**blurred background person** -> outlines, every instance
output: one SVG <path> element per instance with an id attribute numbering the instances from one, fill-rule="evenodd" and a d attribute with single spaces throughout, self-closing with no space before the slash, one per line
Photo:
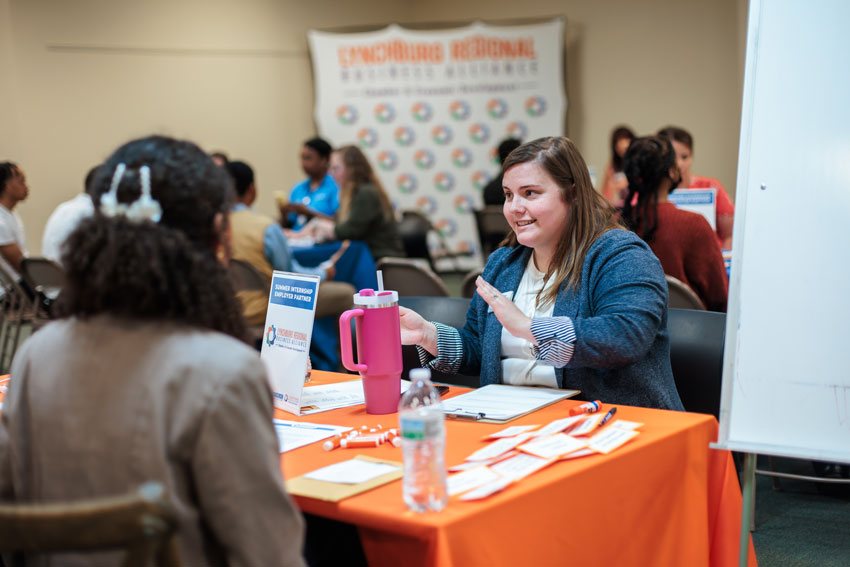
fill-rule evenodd
<path id="1" fill-rule="evenodd" d="M 221 151 L 217 151 L 210 154 L 211 157 L 214 162 L 217 165 L 222 167 L 226 165 L 229 161 L 228 155 Z"/>
<path id="2" fill-rule="evenodd" d="M 328 260 L 315 267 L 303 267 L 294 257 L 280 225 L 271 218 L 254 211 L 251 207 L 258 195 L 253 169 L 244 161 L 229 161 L 225 168 L 233 179 L 237 201 L 231 210 L 230 221 L 232 240 L 232 258 L 250 263 L 265 277 L 270 287 L 273 270 L 300 273 L 319 276 L 321 280 L 317 293 L 316 317 L 320 318 L 329 314 L 339 314 L 350 307 L 355 290 L 351 285 L 343 282 L 333 282 L 336 262 L 345 251 L 346 247 L 342 247 Z M 251 325 L 262 325 L 265 321 L 269 294 L 267 290 L 243 290 L 238 292 L 246 322 Z"/>
<path id="3" fill-rule="evenodd" d="M 16 280 L 20 280 L 19 272 L 22 259 L 28 255 L 25 244 L 25 233 L 23 223 L 15 207 L 27 198 L 29 190 L 24 173 L 16 164 L 7 161 L 0 163 L 0 267 Z"/>
<path id="4" fill-rule="evenodd" d="M 679 209 L 667 199 L 681 179 L 673 146 L 667 137 L 652 136 L 635 139 L 624 156 L 624 169 L 629 185 L 629 191 L 623 211 L 624 220 L 651 248 L 660 261 L 665 273 L 687 284 L 698 296 L 708 310 L 726 312 L 728 282 L 722 255 L 713 230 L 702 215 Z M 636 204 L 632 204 L 635 194 L 637 198 Z"/>
<path id="5" fill-rule="evenodd" d="M 377 261 L 386 256 L 401 257 L 405 256 L 404 250 L 391 202 L 386 192 L 374 172 L 367 158 L 360 149 L 354 146 L 346 146 L 332 152 L 330 162 L 330 172 L 340 189 L 340 203 L 335 222 L 325 219 L 314 219 L 305 232 L 321 241 L 328 240 L 357 240 L 366 242 L 373 257 Z"/>
<path id="6" fill-rule="evenodd" d="M 627 190 L 628 183 L 623 172 L 623 157 L 631 142 L 635 137 L 634 132 L 626 126 L 618 126 L 612 132 L 610 140 L 611 158 L 605 167 L 601 192 L 604 197 L 616 207 L 622 206 Z"/>
<path id="7" fill-rule="evenodd" d="M 100 212 L 81 223 L 64 244 L 62 259 L 67 278 L 57 308 L 62 318 L 42 328 L 21 346 L 12 366 L 12 380 L 4 402 L 0 432 L 0 497 L 19 502 L 56 502 L 124 494 L 151 480 L 162 483 L 176 510 L 179 522 L 176 538 L 185 565 L 302 565 L 303 520 L 285 490 L 273 419 L 272 399 L 265 371 L 256 352 L 242 342 L 245 326 L 225 268 L 229 251 L 227 215 L 231 190 L 226 172 L 193 143 L 152 136 L 123 145 L 108 159 L 93 181 Z M 92 556 L 56 557 L 56 563 L 89 564 Z"/>
<path id="8" fill-rule="evenodd" d="M 504 192 L 502 186 L 502 179 L 503 175 L 500 169 L 499 174 L 484 187 L 483 194 L 483 199 L 485 206 L 502 206 L 504 202 L 505 198 Z M 498 147 L 498 155 L 500 162 L 500 168 L 504 163 L 510 153 L 522 144 L 521 140 L 513 138 L 509 138 L 502 141 Z"/>
<path id="9" fill-rule="evenodd" d="M 658 135 L 668 137 L 671 141 L 676 154 L 677 162 L 682 178 L 679 188 L 716 188 L 716 218 L 715 229 L 718 241 L 723 250 L 732 250 L 732 236 L 734 221 L 734 205 L 725 188 L 717 179 L 693 174 L 691 170 L 694 152 L 694 141 L 692 135 L 685 129 L 674 126 L 668 126 L 659 130 Z"/>
<path id="10" fill-rule="evenodd" d="M 299 230 L 313 217 L 332 219 L 336 213 L 340 203 L 339 198 L 339 188 L 333 177 L 328 174 L 329 164 L 332 147 L 328 142 L 321 138 L 315 137 L 304 142 L 300 156 L 302 169 L 307 174 L 308 178 L 296 185 L 291 190 L 288 203 L 280 204 L 281 212 L 285 225 L 295 230 Z"/>
<path id="11" fill-rule="evenodd" d="M 98 169 L 97 166 L 90 169 L 85 178 L 84 185 L 84 191 L 73 198 L 60 204 L 51 214 L 46 223 L 42 239 L 42 256 L 55 262 L 60 262 L 61 247 L 69 235 L 83 219 L 87 218 L 94 214 L 94 204 L 91 197 L 92 182 Z"/>

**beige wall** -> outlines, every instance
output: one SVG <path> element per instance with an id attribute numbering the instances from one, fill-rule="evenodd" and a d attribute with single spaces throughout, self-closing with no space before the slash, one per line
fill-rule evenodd
<path id="1" fill-rule="evenodd" d="M 669 122 L 689 127 L 696 139 L 695 172 L 716 176 L 734 192 L 744 51 L 745 1 L 630 0 L 536 0 L 524 3 L 500 0 L 342 1 L 131 0 L 0 0 L 0 125 L 0 159 L 16 160 L 26 171 L 31 187 L 31 198 L 20 206 L 31 253 L 39 254 L 42 226 L 55 205 L 79 192 L 86 170 L 106 157 L 119 143 L 153 131 L 193 139 L 208 150 L 222 149 L 251 163 L 257 171 L 261 209 L 272 212 L 272 191 L 287 188 L 302 176 L 296 156 L 302 140 L 314 134 L 312 79 L 305 34 L 307 29 L 403 22 L 434 22 L 482 19 L 486 21 L 560 15 L 566 17 L 568 120 L 565 131 L 580 145 L 589 163 L 600 170 L 606 161 L 609 130 L 618 123 L 627 123 L 646 134 Z"/>

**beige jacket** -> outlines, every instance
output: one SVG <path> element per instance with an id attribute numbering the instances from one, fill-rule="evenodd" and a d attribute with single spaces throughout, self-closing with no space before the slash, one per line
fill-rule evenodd
<path id="1" fill-rule="evenodd" d="M 11 385 L 4 402 L 0 432 L 0 499 L 27 502 L 62 501 L 128 493 L 146 480 L 163 482 L 179 514 L 179 546 L 185 566 L 223 565 L 260 567 L 302 565 L 303 520 L 284 489 L 274 428 L 271 397 L 264 369 L 255 351 L 225 335 L 167 324 L 99 317 L 86 321 L 67 319 L 49 324 L 26 341 L 13 362 Z M 65 556 L 51 564 L 116 565 L 113 553 L 99 562 L 92 558 Z"/>

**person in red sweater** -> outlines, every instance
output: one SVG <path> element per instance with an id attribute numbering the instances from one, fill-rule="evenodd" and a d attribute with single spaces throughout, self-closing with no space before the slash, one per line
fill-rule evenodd
<path id="1" fill-rule="evenodd" d="M 710 177 L 693 174 L 691 168 L 693 161 L 693 153 L 694 143 L 692 135 L 685 129 L 674 126 L 668 126 L 658 131 L 657 135 L 669 138 L 676 154 L 676 160 L 681 176 L 679 187 L 699 189 L 712 188 L 716 189 L 716 235 L 722 249 L 731 250 L 734 219 L 734 205 L 726 190 L 719 180 Z"/>
<path id="2" fill-rule="evenodd" d="M 681 174 L 676 163 L 676 155 L 670 140 L 662 136 L 649 136 L 634 140 L 624 156 L 624 171 L 629 183 L 629 191 L 623 210 L 623 218 L 636 233 L 647 242 L 660 261 L 665 273 L 682 281 L 694 290 L 708 310 L 726 312 L 728 284 L 720 248 L 714 232 L 702 215 L 678 209 L 668 201 L 668 194 L 681 182 Z"/>

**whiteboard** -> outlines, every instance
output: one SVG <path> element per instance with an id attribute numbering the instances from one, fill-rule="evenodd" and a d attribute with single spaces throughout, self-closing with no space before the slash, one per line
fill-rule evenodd
<path id="1" fill-rule="evenodd" d="M 850 72 L 850 32 L 850 3 L 845 0 L 755 0 L 750 3 L 729 308 L 727 320 L 719 445 L 730 449 L 762 454 L 850 462 Z"/>

